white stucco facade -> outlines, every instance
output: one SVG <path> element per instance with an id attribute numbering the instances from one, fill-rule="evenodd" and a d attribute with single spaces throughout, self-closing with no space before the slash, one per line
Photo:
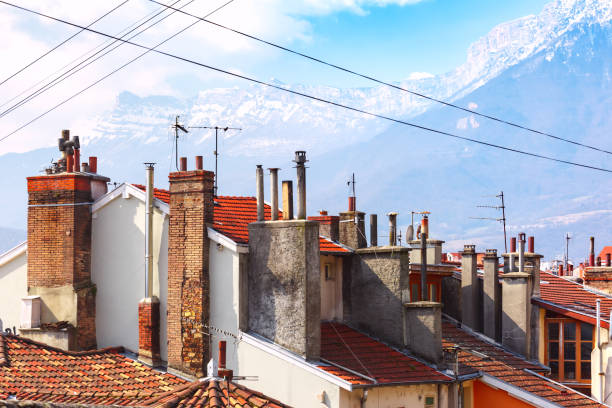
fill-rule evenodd
<path id="1" fill-rule="evenodd" d="M 1 255 L 0 256 L 0 331 L 4 331 L 9 327 L 13 332 L 13 328 L 19 329 L 20 325 L 21 303 L 21 299 L 27 295 L 27 246 L 25 242 Z"/>
<path id="2" fill-rule="evenodd" d="M 123 185 L 97 202 L 93 209 L 92 224 L 92 259 L 91 270 L 92 280 L 97 286 L 96 303 L 96 330 L 98 347 L 122 346 L 136 354 L 138 350 L 138 304 L 145 296 L 145 265 L 144 261 L 145 247 L 145 212 L 144 193 L 129 185 Z M 168 226 L 167 205 L 156 201 L 152 231 L 153 247 L 153 294 L 160 299 L 160 350 L 162 360 L 167 361 L 167 270 Z"/>

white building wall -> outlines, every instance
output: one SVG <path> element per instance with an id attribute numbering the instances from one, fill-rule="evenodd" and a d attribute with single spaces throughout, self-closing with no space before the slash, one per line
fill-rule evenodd
<path id="1" fill-rule="evenodd" d="M 0 257 L 0 331 L 4 331 L 9 327 L 13 332 L 13 327 L 19 329 L 20 323 L 21 303 L 21 299 L 27 295 L 27 252 L 24 246 L 19 246 Z"/>
<path id="2" fill-rule="evenodd" d="M 433 408 L 445 408 L 449 406 L 448 401 L 448 385 L 444 384 L 421 384 L 423 385 L 401 386 L 389 386 L 370 388 L 364 405 L 360 402 L 364 395 L 363 390 L 355 390 L 351 392 L 341 389 L 340 402 L 340 408 L 380 408 L 392 408 L 403 407 L 426 408 L 427 398 L 433 398 L 434 403 Z"/>
<path id="3" fill-rule="evenodd" d="M 144 257 L 145 205 L 143 201 L 135 197 L 126 198 L 119 196 L 94 212 L 92 223 L 92 281 L 97 285 L 96 306 L 96 327 L 98 347 L 123 346 L 136 354 L 138 350 L 138 303 L 145 295 Z M 162 360 L 167 361 L 167 277 L 168 217 L 156 207 L 154 211 L 153 234 L 154 294 L 160 298 L 160 348 Z"/>
<path id="4" fill-rule="evenodd" d="M 239 255 L 230 249 L 211 240 L 209 249 L 210 303 L 210 326 L 234 334 L 239 334 L 239 308 L 240 304 L 239 293 Z M 224 335 L 215 330 L 204 330 L 210 334 L 212 357 L 218 362 L 218 341 L 223 340 L 227 341 L 226 358 L 228 368 L 236 370 L 238 359 L 235 338 L 230 336 Z"/>

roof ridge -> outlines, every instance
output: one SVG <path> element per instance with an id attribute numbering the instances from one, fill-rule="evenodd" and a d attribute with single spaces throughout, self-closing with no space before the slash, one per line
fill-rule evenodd
<path id="1" fill-rule="evenodd" d="M 9 338 L 13 339 L 34 345 L 49 350 L 58 352 L 64 354 L 74 356 L 83 356 L 103 354 L 111 353 L 115 354 L 119 354 L 125 351 L 124 346 L 118 346 L 108 347 L 101 349 L 80 351 L 76 351 L 66 350 L 37 341 L 25 337 L 12 334 L 0 333 L 0 337 L 4 342 L 4 348 L 6 356 L 6 348 L 7 350 L 5 338 Z M 1 353 L 0 356 L 1 359 Z"/>

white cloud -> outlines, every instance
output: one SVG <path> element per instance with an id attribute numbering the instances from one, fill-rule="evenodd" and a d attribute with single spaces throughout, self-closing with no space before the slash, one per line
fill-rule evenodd
<path id="1" fill-rule="evenodd" d="M 433 74 L 426 72 L 411 72 L 407 79 L 410 80 L 418 80 L 430 78 L 434 78 L 435 77 Z"/>
<path id="2" fill-rule="evenodd" d="M 474 102 L 470 102 L 468 105 L 468 109 L 473 110 L 477 109 L 478 107 L 478 105 Z"/>
<path id="3" fill-rule="evenodd" d="M 0 144 L 0 154 L 12 151 L 26 151 L 34 148 L 54 145 L 58 130 L 94 122 L 94 118 L 111 109 L 118 94 L 125 90 L 141 96 L 156 95 L 179 95 L 203 83 L 211 83 L 228 79 L 222 74 L 195 68 L 191 65 L 150 53 L 144 57 Z M 344 11 L 363 14 L 371 7 L 414 4 L 421 0 L 237 0 L 208 18 L 214 21 L 269 40 L 287 45 L 297 42 L 308 42 L 312 40 L 312 28 L 307 18 Z M 163 45 L 161 49 L 202 62 L 226 68 L 232 72 L 247 73 L 255 64 L 270 60 L 278 51 L 208 24 L 200 22 L 174 39 Z M 0 4 L 0 46 L 3 62 L 0 66 L 0 81 L 79 30 L 71 27 Z M 143 51 L 129 45 L 124 45 L 9 115 L 0 119 L 0 138 L 134 57 Z M 82 33 L 44 59 L 0 87 L 0 105 L 4 102 L 107 39 L 91 33 Z M 16 3 L 84 26 L 122 2 L 62 0 L 39 2 L 19 0 Z M 121 30 L 161 7 L 151 2 L 132 0 L 95 25 L 94 29 L 115 35 Z M 132 40 L 140 44 L 152 46 L 193 22 L 193 18 L 177 13 Z M 203 16 L 227 0 L 195 1 L 184 8 L 187 12 Z M 88 128 L 80 128 L 80 135 L 95 131 Z M 187 5 L 187 0 L 180 0 L 175 6 Z"/>

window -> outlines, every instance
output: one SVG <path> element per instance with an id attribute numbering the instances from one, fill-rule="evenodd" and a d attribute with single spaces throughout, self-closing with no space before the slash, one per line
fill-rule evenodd
<path id="1" fill-rule="evenodd" d="M 427 300 L 434 301 L 439 301 L 438 296 L 437 285 L 434 283 L 430 283 L 432 284 L 428 284 L 429 299 Z"/>
<path id="2" fill-rule="evenodd" d="M 556 318 L 546 320 L 547 352 L 546 356 L 547 362 L 551 369 L 551 377 L 560 381 L 571 382 L 585 382 L 589 383 L 591 378 L 591 352 L 593 348 L 593 340 L 594 326 L 586 323 L 570 319 Z"/>
<path id="3" fill-rule="evenodd" d="M 325 279 L 326 281 L 335 280 L 335 271 L 332 267 L 330 263 L 326 263 L 325 265 L 324 263 L 324 269 Z"/>

